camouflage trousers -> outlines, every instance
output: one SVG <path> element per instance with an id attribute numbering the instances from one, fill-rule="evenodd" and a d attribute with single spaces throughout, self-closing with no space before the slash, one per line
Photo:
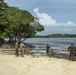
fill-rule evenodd
<path id="1" fill-rule="evenodd" d="M 47 54 L 49 57 L 53 57 L 54 55 L 52 50 L 49 50 Z"/>
<path id="2" fill-rule="evenodd" d="M 17 48 L 15 51 L 15 56 L 19 56 L 19 52 Z"/>
<path id="3" fill-rule="evenodd" d="M 69 61 L 70 60 L 74 61 L 75 59 L 75 54 L 74 53 L 70 53 L 69 57 Z"/>
<path id="4" fill-rule="evenodd" d="M 24 57 L 24 55 L 25 49 L 23 48 L 24 49 L 20 49 L 20 56 L 23 57 Z"/>

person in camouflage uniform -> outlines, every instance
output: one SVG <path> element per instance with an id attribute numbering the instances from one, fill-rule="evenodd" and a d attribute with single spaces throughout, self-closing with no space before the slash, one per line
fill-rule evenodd
<path id="1" fill-rule="evenodd" d="M 50 49 L 49 50 L 50 46 L 48 43 L 46 46 L 46 52 L 49 57 L 53 57 L 54 56 L 53 51 L 54 50 Z"/>
<path id="2" fill-rule="evenodd" d="M 15 44 L 15 56 L 19 56 L 19 43 L 18 40 Z"/>
<path id="3" fill-rule="evenodd" d="M 75 59 L 75 52 L 76 48 L 73 44 L 72 42 L 71 44 L 68 48 L 68 49 L 70 52 L 69 56 L 69 60 L 70 60 L 74 61 Z"/>
<path id="4" fill-rule="evenodd" d="M 20 44 L 20 56 L 23 57 L 24 57 L 25 45 L 22 41 Z"/>
<path id="5" fill-rule="evenodd" d="M 48 43 L 46 46 L 46 53 L 48 56 L 50 46 Z"/>

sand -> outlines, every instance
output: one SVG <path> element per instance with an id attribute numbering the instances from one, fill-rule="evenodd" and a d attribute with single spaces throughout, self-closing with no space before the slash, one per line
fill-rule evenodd
<path id="1" fill-rule="evenodd" d="M 60 57 L 60 59 L 56 58 L 50 58 L 46 56 L 42 57 L 33 57 L 29 55 L 25 55 L 25 57 L 16 57 L 13 55 L 4 55 L 0 54 L 0 75 L 76 75 L 76 61 L 70 61 L 65 59 L 61 59 Z"/>

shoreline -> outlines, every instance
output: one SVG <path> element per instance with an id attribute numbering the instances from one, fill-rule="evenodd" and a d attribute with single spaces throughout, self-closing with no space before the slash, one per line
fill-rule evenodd
<path id="1" fill-rule="evenodd" d="M 69 51 L 63 50 L 53 50 L 54 56 L 56 58 L 61 58 L 68 59 L 69 57 Z M 30 55 L 36 57 L 34 56 L 39 57 L 43 57 L 48 56 L 46 54 L 46 50 L 41 51 L 39 50 L 40 51 L 32 50 L 28 53 L 30 54 L 24 54 L 26 55 Z M 13 55 L 15 55 L 15 49 L 14 48 L 10 48 L 4 49 L 6 48 L 0 48 L 0 54 Z"/>

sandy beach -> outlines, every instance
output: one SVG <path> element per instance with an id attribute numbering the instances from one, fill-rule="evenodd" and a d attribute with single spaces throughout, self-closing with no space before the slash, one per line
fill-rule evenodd
<path id="1" fill-rule="evenodd" d="M 60 57 L 60 59 L 56 58 L 50 58 L 46 56 L 42 57 L 33 57 L 29 55 L 25 55 L 25 57 L 16 57 L 13 55 L 4 55 L 0 54 L 0 75 L 76 75 L 76 61 L 70 61 L 65 59 L 61 59 Z"/>

